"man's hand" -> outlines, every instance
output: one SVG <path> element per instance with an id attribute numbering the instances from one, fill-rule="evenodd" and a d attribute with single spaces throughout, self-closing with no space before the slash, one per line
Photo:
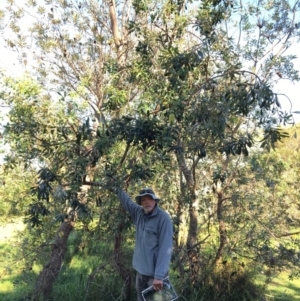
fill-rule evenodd
<path id="1" fill-rule="evenodd" d="M 163 285 L 163 280 L 154 279 L 153 281 L 153 285 L 152 283 L 154 290 L 158 291 L 162 289 Z"/>

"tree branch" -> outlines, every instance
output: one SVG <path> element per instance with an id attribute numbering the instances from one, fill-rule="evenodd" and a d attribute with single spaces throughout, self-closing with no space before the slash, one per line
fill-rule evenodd
<path id="1" fill-rule="evenodd" d="M 191 169 L 189 169 L 187 165 L 184 157 L 184 153 L 181 144 L 180 146 L 180 142 L 178 142 L 178 148 L 175 153 L 176 153 L 176 156 L 177 160 L 180 170 L 183 174 L 186 180 L 188 186 L 191 192 L 194 191 L 194 181 Z"/>
<path id="2" fill-rule="evenodd" d="M 110 0 L 109 3 L 109 13 L 111 24 L 111 28 L 115 44 L 118 50 L 121 45 L 121 39 L 118 27 L 118 23 L 116 13 L 116 9 L 115 0 Z"/>

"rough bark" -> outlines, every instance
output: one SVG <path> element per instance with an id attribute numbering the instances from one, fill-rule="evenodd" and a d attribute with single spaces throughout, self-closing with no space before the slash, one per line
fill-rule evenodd
<path id="1" fill-rule="evenodd" d="M 117 230 L 115 235 L 114 246 L 114 262 L 117 270 L 122 279 L 123 279 L 124 283 L 122 294 L 122 301 L 131 301 L 131 275 L 130 270 L 126 264 L 124 258 L 122 248 L 124 228 L 125 226 L 123 218 L 122 220 L 120 220 L 117 226 Z M 126 212 L 124 208 L 120 205 L 122 213 L 121 213 L 124 217 L 126 216 Z"/>
<path id="2" fill-rule="evenodd" d="M 55 240 L 53 244 L 51 253 L 50 258 L 48 262 L 40 273 L 37 279 L 34 290 L 34 296 L 33 301 L 42 300 L 40 299 L 46 300 L 50 297 L 52 290 L 53 285 L 58 275 L 64 260 L 67 249 L 67 241 L 70 234 L 74 227 L 73 223 L 69 221 L 64 221 L 61 225 L 57 233 Z"/>
<path id="3" fill-rule="evenodd" d="M 189 224 L 187 246 L 187 251 L 189 262 L 189 275 L 191 283 L 196 283 L 197 279 L 200 269 L 200 260 L 199 255 L 200 253 L 198 241 L 198 217 L 199 201 L 195 191 L 195 182 L 192 171 L 187 165 L 184 156 L 183 151 L 181 151 L 181 146 L 176 153 L 177 161 L 179 165 L 180 170 L 184 176 L 186 181 L 190 196 L 191 196 L 191 200 L 189 208 Z"/>
<path id="4" fill-rule="evenodd" d="M 219 223 L 219 245 L 214 262 L 214 265 L 217 266 L 221 261 L 224 249 L 226 245 L 227 241 L 227 236 L 226 227 L 225 223 L 223 219 L 223 199 L 224 201 L 222 188 L 220 183 L 218 183 L 216 189 L 218 199 L 217 208 L 217 215 Z"/>
<path id="5" fill-rule="evenodd" d="M 194 185 L 194 181 L 192 173 L 190 169 L 188 168 L 183 155 L 182 153 L 178 153 L 177 155 L 177 159 L 179 164 L 180 169 L 184 176 L 191 196 L 191 200 L 189 210 L 189 216 L 190 220 L 189 224 L 188 243 L 191 247 L 196 244 L 198 235 L 198 210 L 199 204 L 198 199 L 195 192 Z"/>
<path id="6" fill-rule="evenodd" d="M 190 217 L 189 228 L 187 248 L 189 260 L 190 278 L 191 283 L 196 283 L 200 269 L 200 246 L 198 243 L 198 200 L 195 194 L 193 195 L 192 196 L 192 201 L 189 210 L 189 219 Z"/>

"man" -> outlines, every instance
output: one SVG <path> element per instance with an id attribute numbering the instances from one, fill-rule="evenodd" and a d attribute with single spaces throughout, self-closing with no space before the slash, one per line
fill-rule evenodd
<path id="1" fill-rule="evenodd" d="M 138 301 L 143 301 L 141 293 L 142 291 L 152 285 L 155 290 L 161 290 L 163 286 L 163 280 L 168 273 L 169 266 L 172 250 L 173 225 L 169 215 L 157 206 L 160 200 L 151 188 L 144 188 L 136 198 L 136 203 L 132 201 L 130 197 L 123 190 L 117 190 L 117 195 L 125 209 L 128 211 L 131 216 L 136 227 L 136 236 L 135 248 L 133 258 L 133 268 L 137 271 L 136 280 L 136 286 L 138 297 Z"/>

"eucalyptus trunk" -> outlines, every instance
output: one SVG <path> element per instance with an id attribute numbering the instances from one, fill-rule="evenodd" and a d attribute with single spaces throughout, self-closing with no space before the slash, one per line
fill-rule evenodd
<path id="1" fill-rule="evenodd" d="M 123 238 L 125 227 L 124 219 L 120 219 L 118 223 L 116 232 L 114 240 L 114 252 L 113 256 L 115 265 L 118 272 L 124 282 L 122 293 L 122 301 L 131 301 L 131 289 L 132 279 L 130 271 L 130 268 L 126 265 L 124 254 L 122 247 L 124 239 Z M 122 216 L 126 217 L 126 212 L 124 208 L 120 205 L 120 209 L 121 213 Z"/>
<path id="2" fill-rule="evenodd" d="M 41 299 L 46 300 L 50 297 L 52 290 L 53 285 L 61 269 L 67 250 L 67 244 L 68 238 L 74 227 L 73 222 L 69 221 L 64 221 L 61 225 L 57 233 L 55 240 L 53 244 L 51 253 L 50 258 L 48 262 L 40 273 L 37 279 L 34 289 L 34 294 L 33 300 L 36 301 Z"/>
<path id="3" fill-rule="evenodd" d="M 227 238 L 226 225 L 223 218 L 223 203 L 224 199 L 222 187 L 220 182 L 219 181 L 216 185 L 216 191 L 218 200 L 217 205 L 217 216 L 219 223 L 219 246 L 215 257 L 214 264 L 216 268 L 220 263 L 222 259 L 223 252 L 227 242 Z"/>
<path id="4" fill-rule="evenodd" d="M 187 247 L 189 262 L 190 276 L 190 280 L 192 284 L 196 283 L 200 270 L 200 246 L 198 240 L 198 217 L 199 201 L 195 193 L 196 192 L 193 192 L 189 209 L 189 229 Z"/>
<path id="5" fill-rule="evenodd" d="M 179 140 L 178 146 L 179 144 L 178 150 L 179 149 L 176 153 L 177 162 L 178 162 L 180 170 L 184 176 L 187 186 L 190 200 L 189 204 L 189 224 L 187 244 L 187 252 L 189 264 L 189 279 L 192 284 L 196 282 L 197 280 L 200 269 L 200 253 L 198 239 L 198 217 L 199 201 L 196 193 L 195 184 L 195 173 L 192 172 L 194 166 L 191 168 L 188 167 L 184 156 L 183 149 Z"/>

